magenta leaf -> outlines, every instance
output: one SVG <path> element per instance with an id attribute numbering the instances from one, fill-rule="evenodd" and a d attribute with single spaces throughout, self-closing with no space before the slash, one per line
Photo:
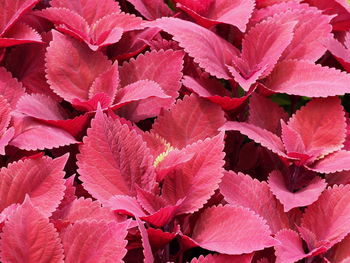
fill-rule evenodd
<path id="1" fill-rule="evenodd" d="M 101 202 L 103 203 L 109 200 L 113 195 L 136 195 L 135 187 L 138 185 L 148 191 L 153 191 L 155 184 L 155 174 L 153 165 L 153 159 L 141 136 L 137 134 L 135 130 L 130 130 L 127 125 L 122 125 L 118 119 L 114 120 L 104 114 L 100 110 L 96 112 L 96 118 L 92 120 L 91 128 L 87 132 L 87 137 L 84 138 L 78 157 L 78 162 L 79 172 L 85 189 Z"/>
<path id="2" fill-rule="evenodd" d="M 350 151 L 347 151 L 341 150 L 334 153 L 330 154 L 323 158 L 317 161 L 313 164 L 308 166 L 309 169 L 320 173 L 332 173 L 337 172 L 346 171 L 350 170 L 349 160 L 350 156 Z"/>
<path id="3" fill-rule="evenodd" d="M 164 180 L 162 191 L 162 197 L 170 204 L 175 205 L 179 200 L 184 199 L 181 203 L 179 208 L 176 214 L 191 213 L 201 208 L 214 193 L 215 190 L 217 189 L 223 175 L 223 160 L 224 156 L 223 149 L 223 135 L 222 133 L 212 138 L 208 138 L 203 141 L 199 141 L 186 147 L 184 152 L 194 154 L 193 158 L 188 162 L 181 166 L 173 170 L 171 174 L 167 175 Z"/>
<path id="4" fill-rule="evenodd" d="M 192 96 L 186 97 L 182 100 L 178 100 L 176 104 L 172 106 L 169 111 L 163 111 L 161 115 L 157 119 L 153 125 L 152 132 L 160 136 L 170 143 L 170 145 L 176 148 L 183 148 L 190 144 L 194 143 L 199 140 L 214 136 L 219 133 L 219 129 L 225 122 L 224 114 L 219 106 L 193 95 Z"/>
<path id="5" fill-rule="evenodd" d="M 173 12 L 171 10 L 162 0 L 128 0 L 142 16 L 149 20 L 153 20 L 164 16 L 171 16 Z"/>
<path id="6" fill-rule="evenodd" d="M 65 188 L 64 183 L 64 173 L 63 169 L 67 160 L 68 156 L 64 156 L 54 159 L 48 157 L 44 157 L 36 159 L 28 159 L 9 164 L 8 167 L 5 167 L 0 170 L 1 177 L 0 192 L 0 210 L 4 209 L 8 206 L 15 203 L 22 203 L 26 195 L 30 196 L 32 204 L 37 207 L 43 215 L 48 216 L 57 208 L 60 202 L 63 197 Z"/>
<path id="7" fill-rule="evenodd" d="M 32 203 L 29 197 L 26 197 L 23 204 L 15 209 L 12 215 L 10 215 L 3 229 L 0 242 L 0 258 L 2 262 L 29 262 L 46 263 L 44 262 L 60 263 L 67 262 L 62 259 L 64 258 L 62 246 L 55 228 L 49 221 Z"/>
<path id="8" fill-rule="evenodd" d="M 204 69 L 210 74 L 219 78 L 230 79 L 231 75 L 225 65 L 226 64 L 231 64 L 232 56 L 238 54 L 238 50 L 229 43 L 224 40 L 211 31 L 190 22 L 175 18 L 162 18 L 152 22 L 146 23 L 147 26 L 153 27 L 157 27 L 172 35 L 174 40 L 178 42 L 181 47 L 189 54 L 200 67 Z"/>
<path id="9" fill-rule="evenodd" d="M 165 51 L 162 50 L 158 51 L 154 51 L 139 55 L 136 59 L 132 59 L 128 62 L 125 62 L 120 68 L 120 85 L 123 87 L 141 80 L 153 81 L 157 83 L 166 95 L 171 97 L 169 98 L 150 98 L 141 102 L 135 102 L 125 107 L 121 110 L 121 114 L 129 119 L 136 121 L 159 115 L 162 108 L 168 109 L 175 101 L 178 96 L 178 90 L 180 89 L 181 85 L 180 81 L 182 77 L 183 61 L 183 52 L 169 50 Z"/>
<path id="10" fill-rule="evenodd" d="M 191 262 L 192 263 L 251 263 L 253 255 L 253 253 L 249 254 L 236 256 L 230 255 L 217 254 L 215 255 L 210 254 L 204 257 L 205 256 L 201 256 L 197 258 L 192 259 Z"/>
<path id="11" fill-rule="evenodd" d="M 325 67 L 306 60 L 286 60 L 277 64 L 273 71 L 264 84 L 265 84 L 267 88 L 275 92 L 301 96 L 316 97 L 325 97 L 339 95 L 343 95 L 350 92 L 349 86 L 348 84 L 350 80 L 350 75 L 337 69 Z"/>
<path id="12" fill-rule="evenodd" d="M 283 205 L 284 207 L 284 211 L 287 212 L 296 207 L 302 207 L 307 206 L 315 202 L 321 194 L 323 190 L 328 186 L 325 180 L 317 176 L 309 182 L 307 186 L 296 192 L 292 192 L 288 190 L 282 174 L 280 171 L 274 171 L 270 173 L 268 184 L 272 192 Z"/>
<path id="13" fill-rule="evenodd" d="M 82 43 L 74 39 L 64 35 L 56 31 L 53 31 L 53 41 L 51 42 L 46 54 L 46 69 L 48 81 L 52 90 L 67 101 L 71 102 L 75 99 L 85 100 L 89 99 L 89 90 L 97 77 L 111 68 L 111 62 L 101 53 L 92 51 Z"/>
<path id="14" fill-rule="evenodd" d="M 333 97 L 334 98 L 319 99 L 315 99 L 310 102 L 304 107 L 297 111 L 288 122 L 288 127 L 294 130 L 301 137 L 305 150 L 306 154 L 311 155 L 316 151 L 320 157 L 341 149 L 345 140 L 346 126 L 345 114 L 339 98 Z"/>
<path id="15" fill-rule="evenodd" d="M 226 201 L 230 204 L 248 208 L 265 219 L 272 232 L 275 233 L 284 228 L 289 228 L 289 223 L 287 215 L 283 211 L 283 207 L 273 195 L 266 182 L 259 182 L 259 181 L 241 173 L 237 174 L 231 171 L 229 172 L 225 172 L 225 174 L 220 185 L 220 191 L 223 195 Z"/>
<path id="16" fill-rule="evenodd" d="M 124 257 L 127 251 L 125 247 L 128 242 L 124 239 L 127 234 L 127 228 L 129 223 L 118 223 L 111 221 L 105 221 L 103 220 L 97 221 L 82 220 L 69 226 L 60 233 L 65 254 L 65 262 L 69 263 L 96 262 L 100 261 L 111 262 L 111 261 L 120 263 L 123 262 L 122 258 Z"/>
<path id="17" fill-rule="evenodd" d="M 349 185 L 343 186 L 344 185 L 336 186 L 336 185 L 331 188 L 326 189 L 321 195 L 318 200 L 307 208 L 302 218 L 301 225 L 306 231 L 304 231 L 303 239 L 307 240 L 309 250 L 324 246 L 328 249 L 343 239 L 350 231 L 350 215 L 349 211 L 350 209 L 349 202 L 350 198 Z M 326 217 L 321 215 L 329 215 Z"/>
<path id="18" fill-rule="evenodd" d="M 259 78 L 263 78 L 269 75 L 280 57 L 282 53 L 291 42 L 293 38 L 293 32 L 296 22 L 276 23 L 272 18 L 259 23 L 249 30 L 249 31 L 245 36 L 242 42 L 242 52 L 240 57 L 233 57 L 233 66 L 229 66 L 229 69 L 234 78 L 241 86 L 244 90 L 248 91 L 252 84 L 254 84 Z"/>
<path id="19" fill-rule="evenodd" d="M 0 95 L 1 95 L 7 100 L 10 105 L 12 109 L 15 109 L 18 101 L 23 94 L 24 96 L 24 89 L 21 83 L 16 79 L 12 77 L 11 73 L 8 72 L 5 68 L 1 67 L 0 68 Z"/>
<path id="20" fill-rule="evenodd" d="M 196 22 L 203 26 L 208 28 L 217 24 L 224 23 L 237 27 L 240 31 L 245 32 L 248 21 L 252 13 L 254 8 L 255 2 L 251 0 L 247 1 L 237 0 L 232 1 L 228 0 L 220 0 L 204 1 L 207 3 L 204 4 L 198 1 L 184 0 L 177 0 L 178 4 L 177 6 L 194 18 Z"/>
<path id="21" fill-rule="evenodd" d="M 138 218 L 136 218 L 141 235 L 142 243 L 143 247 L 144 261 L 142 262 L 147 263 L 153 263 L 154 261 L 154 259 L 148 236 L 148 234 L 143 222 Z"/>
<path id="22" fill-rule="evenodd" d="M 278 135 L 281 134 L 281 131 L 280 120 L 288 121 L 288 114 L 284 110 L 271 100 L 256 93 L 255 93 L 250 97 L 249 116 L 249 123 Z"/>
<path id="23" fill-rule="evenodd" d="M 245 253 L 250 253 L 268 247 L 273 246 L 275 242 L 273 238 L 270 236 L 271 232 L 265 221 L 250 210 L 239 206 L 231 206 L 227 205 L 225 206 L 211 207 L 204 210 L 197 221 L 191 238 L 203 248 L 221 253 L 232 255 L 239 255 Z M 250 241 L 254 239 L 254 243 Z"/>
<path id="24" fill-rule="evenodd" d="M 251 139 L 265 147 L 275 153 L 283 157 L 287 157 L 287 156 L 284 152 L 284 146 L 281 140 L 278 136 L 271 132 L 264 129 L 248 123 L 237 122 L 233 121 L 228 121 L 220 128 L 225 131 L 230 130 L 235 130 L 247 136 Z"/>

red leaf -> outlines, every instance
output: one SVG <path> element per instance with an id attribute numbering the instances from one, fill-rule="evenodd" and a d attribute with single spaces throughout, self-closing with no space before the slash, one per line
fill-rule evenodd
<path id="1" fill-rule="evenodd" d="M 183 148 L 190 144 L 200 140 L 217 135 L 219 133 L 218 129 L 225 123 L 224 113 L 219 106 L 193 95 L 189 97 L 185 97 L 182 101 L 178 100 L 176 104 L 168 111 L 163 111 L 161 115 L 157 119 L 153 125 L 152 132 L 157 134 L 166 140 L 172 146 L 178 148 Z"/>
<path id="2" fill-rule="evenodd" d="M 39 208 L 41 213 L 48 217 L 57 208 L 60 202 L 63 197 L 65 188 L 64 183 L 64 173 L 63 169 L 67 160 L 68 156 L 63 156 L 59 158 L 53 159 L 48 157 L 44 157 L 37 159 L 28 159 L 10 164 L 0 170 L 0 188 L 0 210 L 4 209 L 8 206 L 15 203 L 22 203 L 26 195 L 30 196 L 32 204 Z"/>
<path id="3" fill-rule="evenodd" d="M 291 95 L 295 95 L 313 97 L 325 97 L 339 95 L 343 95 L 350 92 L 349 84 L 350 80 L 350 75 L 333 68 L 323 67 L 320 65 L 309 61 L 301 60 L 286 60 L 277 64 L 273 71 L 265 83 L 266 87 L 271 90 L 278 93 L 286 93 Z"/>
<path id="4" fill-rule="evenodd" d="M 198 243 L 203 248 L 221 253 L 233 255 L 239 255 L 245 253 L 250 253 L 268 247 L 273 246 L 275 242 L 273 238 L 270 236 L 271 232 L 263 219 L 248 209 L 237 206 L 219 206 L 205 209 L 203 213 L 200 216 L 193 230 L 192 239 Z"/>
<path id="5" fill-rule="evenodd" d="M 270 173 L 268 183 L 269 187 L 278 200 L 282 203 L 284 207 L 284 211 L 287 212 L 292 209 L 296 207 L 302 207 L 307 206 L 313 203 L 318 199 L 322 192 L 327 186 L 325 180 L 317 176 L 309 182 L 307 186 L 296 192 L 292 192 L 286 188 L 287 186 L 284 181 L 282 173 L 279 171 L 274 171 Z"/>
<path id="6" fill-rule="evenodd" d="M 271 101 L 270 99 L 256 93 L 255 93 L 250 97 L 249 112 L 249 123 L 278 135 L 281 134 L 281 131 L 280 120 L 288 121 L 288 115 L 283 108 L 279 107 L 279 105 Z"/>
<path id="7" fill-rule="evenodd" d="M 106 116 L 100 111 L 98 111 L 94 120 L 92 120 L 91 128 L 87 132 L 87 137 L 84 138 L 78 157 L 78 162 L 80 178 L 83 182 L 84 188 L 96 198 L 103 203 L 110 199 L 114 195 L 136 195 L 135 187 L 138 185 L 148 191 L 152 191 L 155 186 L 155 174 L 153 165 L 153 159 L 141 136 L 137 134 L 135 130 L 130 130 L 127 125 L 122 125 L 118 119 L 114 120 Z"/>
<path id="8" fill-rule="evenodd" d="M 251 139 L 265 147 L 278 155 L 287 158 L 289 157 L 284 153 L 284 146 L 281 140 L 278 136 L 271 132 L 251 124 L 241 122 L 229 121 L 223 125 L 221 129 L 226 131 L 229 130 L 235 130 L 247 136 Z"/>
<path id="9" fill-rule="evenodd" d="M 173 12 L 171 10 L 162 0 L 128 0 L 142 16 L 149 20 L 153 20 L 164 16 L 171 16 Z"/>
<path id="10" fill-rule="evenodd" d="M 242 52 L 240 57 L 233 57 L 233 66 L 229 66 L 229 70 L 237 82 L 241 85 L 244 90 L 248 91 L 252 84 L 254 84 L 259 78 L 263 78 L 269 75 L 283 52 L 291 42 L 293 38 L 293 30 L 297 22 L 277 23 L 272 19 L 268 19 L 268 20 L 261 22 L 253 27 L 249 31 L 245 36 L 242 43 Z"/>
<path id="11" fill-rule="evenodd" d="M 164 179 L 162 191 L 162 197 L 170 204 L 175 205 L 179 200 L 184 199 L 180 205 L 177 214 L 188 213 L 192 213 L 201 208 L 214 193 L 223 175 L 223 160 L 224 156 L 223 149 L 223 135 L 222 133 L 212 138 L 208 138 L 203 141 L 199 141 L 186 147 L 185 152 L 194 154 L 193 158 L 182 166 L 176 169 Z"/>
<path id="12" fill-rule="evenodd" d="M 61 263 L 66 262 L 62 259 L 64 258 L 62 246 L 55 228 L 43 214 L 36 208 L 32 204 L 29 197 L 27 197 L 22 205 L 18 207 L 8 219 L 1 235 L 0 247 L 1 247 L 0 257 L 2 262 L 31 262 L 44 263 L 48 262 L 57 263 Z"/>
<path id="13" fill-rule="evenodd" d="M 231 75 L 225 64 L 231 64 L 232 56 L 238 54 L 238 50 L 232 45 L 221 38 L 211 31 L 193 23 L 183 20 L 175 18 L 162 18 L 152 22 L 146 23 L 146 26 L 157 27 L 172 35 L 174 40 L 178 42 L 181 47 L 189 54 L 200 67 L 206 70 L 210 74 L 218 78 L 231 79 Z"/>
<path id="14" fill-rule="evenodd" d="M 273 195 L 270 191 L 266 182 L 259 182 L 259 181 L 241 173 L 237 174 L 231 171 L 229 172 L 225 172 L 225 174 L 220 185 L 220 191 L 224 196 L 225 200 L 230 204 L 248 208 L 265 219 L 273 234 L 284 228 L 288 228 L 289 226 L 288 216 L 283 212 L 283 207 Z"/>
<path id="15" fill-rule="evenodd" d="M 8 102 L 11 106 L 12 109 L 15 109 L 18 101 L 23 94 L 24 96 L 24 88 L 23 88 L 21 83 L 16 80 L 18 79 L 13 78 L 11 74 L 5 68 L 1 67 L 0 68 L 0 95 L 2 95 Z"/>
<path id="16" fill-rule="evenodd" d="M 219 254 L 214 255 L 210 254 L 204 257 L 205 256 L 200 256 L 197 260 L 197 258 L 192 259 L 190 263 L 251 263 L 254 253 L 250 254 L 236 256 Z"/>
<path id="17" fill-rule="evenodd" d="M 247 1 L 239 0 L 229 1 L 231 0 L 226 0 L 206 1 L 205 4 L 200 1 L 178 0 L 176 1 L 181 4 L 176 5 L 194 18 L 197 23 L 203 26 L 208 28 L 217 24 L 225 23 L 237 27 L 240 31 L 245 32 L 246 26 L 255 6 L 255 2 L 251 0 Z M 196 1 L 196 4 L 192 3 Z"/>
<path id="18" fill-rule="evenodd" d="M 97 77 L 111 68 L 111 62 L 101 53 L 92 51 L 82 43 L 76 40 L 62 34 L 56 31 L 53 31 L 53 40 L 47 50 L 46 59 L 46 66 L 47 78 L 52 90 L 67 101 L 71 102 L 75 99 L 86 100 L 89 98 L 89 90 Z"/>
<path id="19" fill-rule="evenodd" d="M 25 24 L 21 23 L 17 23 L 13 26 L 12 26 L 10 30 L 4 35 L 0 38 L 0 47 L 7 47 L 20 44 L 31 43 L 43 43 L 40 35 L 33 29 L 29 26 Z"/>
<path id="20" fill-rule="evenodd" d="M 175 101 L 178 96 L 178 90 L 180 89 L 181 85 L 180 81 L 182 77 L 183 61 L 183 52 L 169 50 L 165 51 L 161 50 L 162 51 L 154 51 L 139 55 L 136 59 L 132 59 L 128 62 L 126 62 L 121 66 L 120 71 L 121 86 L 124 87 L 135 82 L 142 80 L 147 80 L 156 82 L 168 97 L 169 96 L 172 98 L 150 98 L 141 102 L 136 102 L 123 108 L 121 112 L 123 116 L 125 116 L 131 120 L 138 121 L 147 118 L 159 115 L 162 108 L 168 109 Z"/>
<path id="21" fill-rule="evenodd" d="M 142 243 L 143 247 L 144 259 L 143 263 L 152 263 L 154 262 L 154 258 L 152 252 L 152 251 L 149 240 L 147 231 L 145 227 L 144 228 L 144 223 L 138 218 L 136 218 L 141 235 Z"/>
<path id="22" fill-rule="evenodd" d="M 343 239 L 350 231 L 350 194 L 350 185 L 342 186 L 344 185 L 336 186 L 336 185 L 331 188 L 326 189 L 321 195 L 318 200 L 307 208 L 302 218 L 302 227 L 307 230 L 304 234 L 303 238 L 307 241 L 309 248 L 316 248 L 322 246 L 326 246 L 328 249 Z M 329 215 L 326 217 L 323 215 Z"/>
<path id="23" fill-rule="evenodd" d="M 127 227 L 129 223 L 122 223 L 118 224 L 112 221 L 95 221 L 81 220 L 63 230 L 61 234 L 61 238 L 65 253 L 65 263 L 100 262 L 114 262 L 123 263 L 122 259 L 125 255 L 127 251 L 125 247 L 128 242 L 124 239 L 127 234 Z"/>
<path id="24" fill-rule="evenodd" d="M 319 155 L 316 156 L 323 156 L 341 149 L 345 140 L 346 124 L 345 114 L 339 98 L 333 97 L 334 98 L 319 99 L 315 99 L 311 101 L 305 106 L 296 112 L 288 122 L 288 127 L 292 129 L 299 134 L 306 151 L 301 153 L 313 156 L 315 152 Z"/>

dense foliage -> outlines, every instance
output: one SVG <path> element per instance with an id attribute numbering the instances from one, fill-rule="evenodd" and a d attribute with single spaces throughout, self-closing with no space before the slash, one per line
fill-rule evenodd
<path id="1" fill-rule="evenodd" d="M 349 117 L 350 69 L 350 2 L 344 0 L 198 0 L 0 0 L 0 223 L 0 262 L 5 263 L 89 263 L 125 262 L 292 263 L 350 263 L 350 121 Z"/>

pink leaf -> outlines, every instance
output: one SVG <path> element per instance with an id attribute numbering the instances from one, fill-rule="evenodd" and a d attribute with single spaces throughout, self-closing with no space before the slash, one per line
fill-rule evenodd
<path id="1" fill-rule="evenodd" d="M 192 263 L 251 263 L 252 259 L 254 254 L 249 254 L 236 256 L 219 254 L 214 255 L 210 254 L 206 256 L 200 256 L 197 260 L 197 258 L 192 259 L 191 262 Z"/>
<path id="2" fill-rule="evenodd" d="M 244 90 L 248 91 L 251 85 L 260 78 L 266 77 L 272 70 L 285 49 L 291 42 L 293 38 L 293 32 L 296 22 L 276 23 L 273 19 L 269 19 L 254 26 L 245 36 L 242 43 L 242 52 L 241 57 L 233 57 L 233 62 L 234 66 L 229 67 L 231 73 Z"/>
<path id="3" fill-rule="evenodd" d="M 93 196 L 103 203 L 108 200 L 114 195 L 136 195 L 135 187 L 138 185 L 148 191 L 152 191 L 155 185 L 155 174 L 153 166 L 153 159 L 141 136 L 137 134 L 135 130 L 130 130 L 127 125 L 122 125 L 118 119 L 114 120 L 109 118 L 100 111 L 97 111 L 96 117 L 92 122 L 91 127 L 87 133 L 87 137 L 84 138 L 78 159 L 79 172 L 85 189 L 89 191 Z"/>
<path id="4" fill-rule="evenodd" d="M 171 97 L 165 94 L 161 87 L 155 81 L 149 80 L 139 80 L 122 88 L 118 90 L 115 100 L 115 104 L 112 107 L 112 109 L 116 109 L 133 102 L 153 97 L 161 98 L 166 99 Z"/>
<path id="5" fill-rule="evenodd" d="M 288 126 L 299 134 L 305 148 L 305 153 L 312 156 L 312 152 L 317 152 L 320 156 L 328 154 L 341 149 L 345 140 L 346 126 L 345 114 L 339 98 L 333 97 L 334 98 L 318 99 L 314 99 L 295 113 L 289 121 Z"/>
<path id="6" fill-rule="evenodd" d="M 64 207 L 58 210 L 56 210 L 51 219 L 60 220 L 68 222 L 72 224 L 78 221 L 83 220 L 103 220 L 113 221 L 117 219 L 111 210 L 101 206 L 101 204 L 97 201 L 93 201 L 90 199 L 79 198 L 74 200 Z"/>
<path id="7" fill-rule="evenodd" d="M 23 114 L 32 117 L 39 119 L 50 120 L 62 120 L 68 118 L 67 114 L 64 110 L 63 107 L 50 97 L 40 94 L 34 94 L 30 95 L 25 93 L 18 101 L 16 109 Z"/>
<path id="8" fill-rule="evenodd" d="M 281 131 L 280 120 L 284 120 L 287 121 L 288 115 L 279 105 L 271 101 L 270 99 L 256 93 L 255 93 L 250 97 L 249 116 L 249 123 L 259 127 L 276 134 L 279 135 Z"/>
<path id="9" fill-rule="evenodd" d="M 92 39 L 92 43 L 101 47 L 115 43 L 119 41 L 121 37 L 123 32 L 134 30 L 142 29 L 141 22 L 142 24 L 142 19 L 132 14 L 120 13 L 113 13 L 103 17 L 91 26 L 91 30 L 90 35 Z"/>
<path id="10" fill-rule="evenodd" d="M 7 47 L 20 44 L 31 43 L 43 43 L 40 35 L 33 29 L 29 26 L 25 24 L 21 23 L 17 23 L 1 38 L 0 39 L 0 46 L 3 47 Z"/>
<path id="11" fill-rule="evenodd" d="M 133 197 L 122 195 L 114 195 L 112 198 L 105 202 L 104 206 L 108 208 L 114 210 L 112 211 L 122 214 L 126 214 L 124 215 L 139 217 L 146 216 L 146 214 L 136 199 Z"/>
<path id="12" fill-rule="evenodd" d="M 221 253 L 233 255 L 239 255 L 245 253 L 250 253 L 274 245 L 274 240 L 270 235 L 271 233 L 269 228 L 265 223 L 265 221 L 250 210 L 239 206 L 230 206 L 222 206 L 207 208 L 200 216 L 193 230 L 192 239 L 198 243 L 203 248 Z M 254 243 L 250 241 L 254 239 Z"/>
<path id="13" fill-rule="evenodd" d="M 37 150 L 50 149 L 77 143 L 74 137 L 68 132 L 63 129 L 47 125 L 35 120 L 30 117 L 20 117 L 16 118 L 14 126 L 16 130 L 16 132 L 13 138 L 9 144 L 24 150 Z M 38 138 L 42 138 L 39 141 Z"/>
<path id="14" fill-rule="evenodd" d="M 181 85 L 180 81 L 182 77 L 183 61 L 183 52 L 169 50 L 165 51 L 161 50 L 162 51 L 154 51 L 139 55 L 137 58 L 123 64 L 120 69 L 121 86 L 123 87 L 141 80 L 147 80 L 156 82 L 159 85 L 166 95 L 172 98 L 150 98 L 141 102 L 136 102 L 123 108 L 122 113 L 129 119 L 136 121 L 147 118 L 157 116 L 162 108 L 168 109 L 175 101 L 178 96 L 178 90 L 180 89 Z"/>
<path id="15" fill-rule="evenodd" d="M 287 156 L 284 152 L 284 146 L 281 140 L 278 136 L 273 133 L 261 128 L 251 124 L 241 122 L 229 121 L 223 125 L 221 129 L 226 131 L 229 130 L 235 130 L 247 136 L 251 139 L 257 143 L 259 143 L 263 146 L 275 153 L 283 157 L 287 157 Z"/>
<path id="16" fill-rule="evenodd" d="M 331 17 L 323 14 L 317 8 L 306 8 L 304 7 L 295 9 L 289 12 L 286 12 L 274 17 L 275 23 L 281 23 L 291 21 L 296 21 L 298 22 L 294 30 L 294 37 L 291 43 L 284 52 L 281 59 L 290 59 L 307 60 L 315 62 L 326 52 L 325 42 L 332 37 L 331 36 L 332 27 L 330 24 Z"/>
<path id="17" fill-rule="evenodd" d="M 306 255 L 303 248 L 302 240 L 297 232 L 294 231 L 290 229 L 283 229 L 277 233 L 275 237 L 280 243 L 279 245 L 275 246 L 276 254 L 276 263 L 293 263 L 302 259 L 306 257 Z"/>
<path id="18" fill-rule="evenodd" d="M 157 27 L 172 35 L 174 40 L 178 42 L 181 47 L 189 54 L 200 67 L 204 69 L 210 74 L 218 78 L 230 79 L 231 75 L 225 65 L 226 64 L 230 64 L 233 56 L 234 55 L 238 54 L 238 50 L 229 43 L 224 40 L 211 31 L 193 23 L 183 20 L 175 18 L 162 18 L 152 22 L 146 23 L 146 26 Z"/>
<path id="19" fill-rule="evenodd" d="M 173 12 L 171 10 L 162 0 L 128 0 L 142 16 L 149 20 L 153 20 L 164 16 L 171 16 Z"/>
<path id="20" fill-rule="evenodd" d="M 186 147 L 184 151 L 188 153 L 193 153 L 194 157 L 188 162 L 174 170 L 164 180 L 162 191 L 162 197 L 170 204 L 175 205 L 180 199 L 184 199 L 181 204 L 177 213 L 178 214 L 194 212 L 201 208 L 214 193 L 223 175 L 223 160 L 224 156 L 223 149 L 223 135 L 222 133 L 212 138 L 208 138 L 203 141 L 199 141 Z"/>
<path id="21" fill-rule="evenodd" d="M 350 75 L 333 68 L 323 67 L 320 65 L 309 61 L 301 60 L 286 60 L 277 64 L 274 70 L 266 81 L 265 84 L 268 89 L 278 93 L 286 93 L 291 95 L 295 95 L 313 97 L 325 97 L 339 95 L 343 95 L 350 92 L 350 89 L 348 84 L 350 80 Z"/>
<path id="22" fill-rule="evenodd" d="M 153 256 L 151 247 L 149 241 L 148 234 L 143 222 L 138 218 L 136 218 L 141 235 L 142 243 L 143 247 L 144 259 L 143 263 L 152 263 L 154 262 L 154 258 Z"/>
<path id="23" fill-rule="evenodd" d="M 124 239 L 127 234 L 127 227 L 129 223 L 122 223 L 118 224 L 112 221 L 94 221 L 82 220 L 64 229 L 61 234 L 61 238 L 65 253 L 65 263 L 100 262 L 114 262 L 123 263 L 122 259 L 125 255 L 127 251 L 125 247 L 128 242 Z"/>
<path id="24" fill-rule="evenodd" d="M 308 166 L 307 168 L 314 171 L 321 173 L 332 173 L 337 172 L 346 171 L 350 170 L 349 157 L 350 159 L 350 151 L 348 151 L 340 150 L 325 157 L 317 161 L 313 164 Z"/>
<path id="25" fill-rule="evenodd" d="M 194 4 L 188 5 L 192 2 L 197 2 L 195 1 L 181 0 L 177 0 L 180 4 L 176 5 L 183 10 L 195 19 L 197 23 L 203 26 L 208 28 L 217 24 L 224 23 L 237 27 L 240 31 L 245 32 L 248 21 L 253 11 L 255 4 L 252 0 L 247 1 L 237 0 L 232 1 L 226 0 L 207 1 L 207 4 L 197 3 L 197 6 L 192 5 Z"/>
<path id="26" fill-rule="evenodd" d="M 182 101 L 178 100 L 176 104 L 168 111 L 165 111 L 158 117 L 153 126 L 152 131 L 160 136 L 170 143 L 171 146 L 178 148 L 182 148 L 199 140 L 202 140 L 208 137 L 211 137 L 219 133 L 218 129 L 224 124 L 225 120 L 223 112 L 219 106 L 193 95 L 189 97 L 185 97 Z"/>
<path id="27" fill-rule="evenodd" d="M 256 2 L 258 8 L 265 7 L 280 3 L 285 2 L 291 1 L 292 2 L 296 2 L 298 3 L 302 1 L 300 0 L 257 0 Z"/>
<path id="28" fill-rule="evenodd" d="M 336 185 L 331 188 L 326 189 L 321 195 L 318 200 L 307 208 L 302 218 L 302 227 L 307 230 L 306 235 L 304 238 L 308 243 L 309 248 L 311 249 L 319 247 L 324 244 L 328 249 L 335 244 L 342 240 L 350 231 L 350 194 L 350 185 L 342 186 L 344 185 L 336 186 Z M 324 215 L 329 215 L 326 217 L 322 216 Z"/>
<path id="29" fill-rule="evenodd" d="M 89 25 L 91 25 L 98 20 L 107 15 L 111 13 L 118 13 L 121 11 L 118 3 L 112 0 L 106 0 L 102 2 L 94 0 L 53 0 L 49 3 L 52 7 L 61 8 L 66 8 L 76 13 L 85 19 Z"/>
<path id="30" fill-rule="evenodd" d="M 89 99 L 91 99 L 95 96 L 102 93 L 106 94 L 110 99 L 112 103 L 114 99 L 118 89 L 119 83 L 119 77 L 118 64 L 119 63 L 115 62 L 110 69 L 109 69 L 97 77 L 94 81 L 89 90 L 89 94 L 88 95 Z M 110 105 L 105 105 L 108 106 Z"/>
<path id="31" fill-rule="evenodd" d="M 1 235 L 0 247 L 1 247 L 0 257 L 2 262 L 31 262 L 44 263 L 48 262 L 57 263 L 64 263 L 64 259 L 63 250 L 55 228 L 43 214 L 36 208 L 32 204 L 29 197 L 27 197 L 22 205 L 18 207 L 12 215 L 8 219 Z"/>
<path id="32" fill-rule="evenodd" d="M 8 206 L 15 203 L 22 203 L 26 195 L 30 196 L 32 204 L 39 208 L 41 213 L 48 217 L 56 208 L 63 197 L 65 188 L 63 178 L 65 173 L 64 173 L 63 169 L 67 160 L 68 156 L 64 156 L 54 159 L 44 157 L 37 159 L 28 159 L 10 164 L 0 170 L 1 177 L 0 194 L 0 210 L 2 210 Z"/>
<path id="33" fill-rule="evenodd" d="M 292 192 L 288 190 L 281 172 L 279 171 L 272 171 L 269 177 L 268 184 L 272 192 L 283 205 L 284 207 L 284 211 L 287 212 L 292 209 L 296 207 L 302 207 L 307 206 L 315 202 L 318 198 L 322 192 L 327 186 L 325 180 L 317 176 L 309 182 L 307 186 L 296 192 Z"/>
<path id="34" fill-rule="evenodd" d="M 2 35 L 6 33 L 24 14 L 32 9 L 39 1 L 40 0 L 5 0 L 1 2 L 0 11 L 1 9 L 0 16 L 0 34 Z"/>
<path id="35" fill-rule="evenodd" d="M 237 174 L 231 171 L 229 172 L 225 172 L 225 174 L 220 185 L 220 191 L 223 195 L 226 201 L 230 204 L 248 208 L 265 219 L 273 234 L 284 228 L 289 228 L 289 222 L 287 216 L 283 211 L 283 207 L 273 195 L 270 191 L 266 182 L 259 182 L 259 181 L 241 173 Z"/>
<path id="36" fill-rule="evenodd" d="M 300 134 L 291 127 L 287 125 L 284 121 L 281 120 L 282 134 L 281 133 L 282 140 L 286 150 L 289 155 L 294 154 L 298 154 L 303 155 L 313 159 L 309 160 L 304 160 L 307 161 L 312 161 L 316 158 L 317 158 L 320 152 L 318 151 L 306 152 L 304 143 L 302 138 Z M 313 156 L 309 155 L 307 154 L 312 154 Z"/>
<path id="37" fill-rule="evenodd" d="M 111 64 L 105 56 L 101 53 L 92 51 L 86 46 L 80 42 L 67 36 L 63 35 L 57 31 L 53 31 L 53 40 L 47 50 L 46 59 L 46 69 L 48 81 L 52 90 L 67 101 L 71 102 L 76 98 L 82 100 L 87 100 L 88 98 L 89 90 L 95 79 L 101 74 L 105 72 L 110 68 Z"/>
<path id="38" fill-rule="evenodd" d="M 15 109 L 18 101 L 21 96 L 24 95 L 24 88 L 23 88 L 21 83 L 16 80 L 18 79 L 13 78 L 11 74 L 5 68 L 1 67 L 0 68 L 0 95 L 2 95 L 8 102 L 11 106 L 12 109 Z"/>
<path id="39" fill-rule="evenodd" d="M 328 258 L 332 261 L 329 262 L 349 263 L 350 257 L 350 252 L 348 248 L 349 248 L 350 244 L 350 235 L 347 236 L 347 237 L 342 240 L 342 241 L 335 245 L 332 249 L 333 250 L 330 257 L 329 255 L 327 258 Z"/>

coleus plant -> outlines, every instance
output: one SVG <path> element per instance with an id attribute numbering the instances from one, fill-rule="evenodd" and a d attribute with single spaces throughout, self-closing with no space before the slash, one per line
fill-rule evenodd
<path id="1" fill-rule="evenodd" d="M 350 127 L 348 94 L 350 81 L 349 68 L 349 2 L 344 0 L 317 1 L 309 0 L 170 0 L 50 0 L 5 0 L 0 3 L 0 165 L 0 262 L 39 262 L 221 262 L 257 263 L 322 262 L 343 263 L 350 262 L 350 153 Z"/>

